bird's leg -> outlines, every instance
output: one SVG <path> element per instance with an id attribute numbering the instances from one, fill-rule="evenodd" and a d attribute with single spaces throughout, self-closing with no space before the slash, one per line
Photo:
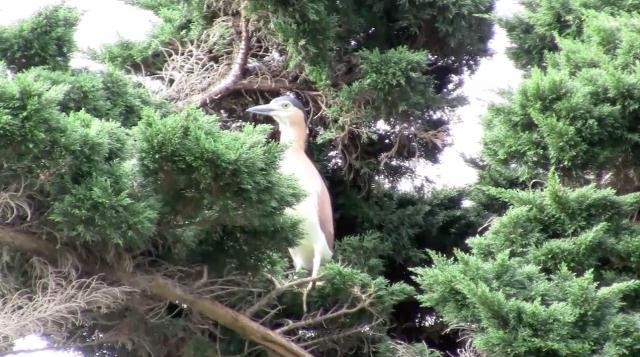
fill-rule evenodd
<path id="1" fill-rule="evenodd" d="M 303 298 L 302 296 L 303 304 L 303 314 L 306 314 L 307 312 L 307 295 L 309 291 L 309 288 L 307 288 L 303 290 Z"/>
<path id="2" fill-rule="evenodd" d="M 319 271 L 321 260 L 321 251 L 314 246 L 314 253 L 312 271 L 311 278 L 317 278 Z M 315 286 L 316 280 L 311 281 L 306 289 L 304 289 L 303 296 L 303 311 L 306 315 L 307 309 L 307 298 L 308 292 Z"/>
<path id="3" fill-rule="evenodd" d="M 302 267 L 302 263 L 299 258 L 299 254 L 296 254 L 296 248 L 288 248 L 289 252 L 292 258 L 295 270 L 296 273 L 300 271 Z"/>
<path id="4" fill-rule="evenodd" d="M 319 277 L 318 276 L 321 260 L 321 250 L 316 247 L 314 247 L 314 256 L 313 261 L 312 272 L 311 277 L 315 278 Z M 314 279 L 309 285 L 309 289 L 315 287 L 316 282 Z"/>

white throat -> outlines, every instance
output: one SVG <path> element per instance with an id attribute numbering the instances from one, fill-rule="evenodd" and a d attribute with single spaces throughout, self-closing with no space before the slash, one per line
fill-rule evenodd
<path id="1" fill-rule="evenodd" d="M 279 121 L 280 141 L 281 144 L 286 146 L 288 151 L 292 149 L 305 151 L 306 146 L 307 134 L 307 129 L 304 124 L 300 125 L 292 124 L 287 121 Z"/>
<path id="2" fill-rule="evenodd" d="M 290 146 L 293 144 L 296 139 L 296 134 L 291 126 L 287 123 L 280 122 L 279 124 L 280 138 L 280 143 L 285 145 Z"/>

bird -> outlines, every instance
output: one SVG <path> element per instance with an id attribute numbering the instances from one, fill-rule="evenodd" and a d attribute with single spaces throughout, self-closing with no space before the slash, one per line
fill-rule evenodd
<path id="1" fill-rule="evenodd" d="M 306 113 L 303 105 L 298 99 L 290 95 L 284 95 L 274 99 L 267 104 L 255 106 L 246 110 L 251 113 L 270 116 L 277 122 L 280 133 L 280 144 L 286 146 L 279 168 L 281 174 L 293 176 L 306 194 L 303 199 L 293 207 L 286 209 L 287 213 L 301 218 L 303 235 L 296 246 L 288 249 L 293 261 L 296 273 L 303 268 L 311 272 L 311 276 L 315 280 L 309 285 L 310 289 L 319 273 L 320 266 L 331 259 L 333 254 L 334 238 L 333 213 L 329 191 L 316 167 L 306 153 L 306 147 L 308 140 L 308 132 L 306 122 Z"/>

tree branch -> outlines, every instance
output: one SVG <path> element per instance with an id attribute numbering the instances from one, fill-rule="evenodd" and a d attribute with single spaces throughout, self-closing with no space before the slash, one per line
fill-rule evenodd
<path id="1" fill-rule="evenodd" d="M 283 293 L 296 286 L 301 285 L 318 280 L 321 277 L 308 277 L 301 279 L 291 281 L 283 285 L 277 285 L 275 289 L 263 297 L 252 306 L 245 310 L 244 314 L 248 316 L 252 316 L 271 301 Z"/>
<path id="2" fill-rule="evenodd" d="M 295 83 L 291 83 L 282 78 L 280 81 L 274 80 L 266 80 L 246 79 L 248 80 L 241 81 L 234 85 L 231 91 L 256 91 L 269 92 L 292 91 L 308 91 L 311 89 L 307 86 L 305 86 Z"/>
<path id="3" fill-rule="evenodd" d="M 234 86 L 242 79 L 242 75 L 247 63 L 248 58 L 250 51 L 250 43 L 251 35 L 249 29 L 248 21 L 242 15 L 241 22 L 241 36 L 239 45 L 232 64 L 231 69 L 227 76 L 204 94 L 198 95 L 188 99 L 181 104 L 195 104 L 201 107 L 206 107 L 214 100 L 216 100 L 228 94 L 234 90 Z"/>
<path id="4" fill-rule="evenodd" d="M 328 313 L 323 315 L 319 314 L 316 317 L 299 321 L 297 322 L 291 323 L 276 330 L 276 332 L 281 334 L 294 329 L 316 325 L 324 322 L 328 320 L 332 319 L 346 315 L 351 314 L 369 306 L 372 301 L 366 296 L 363 296 L 363 300 L 352 308 L 348 308 L 346 306 L 339 310 L 335 311 L 331 311 Z"/>
<path id="5" fill-rule="evenodd" d="M 269 351 L 279 356 L 294 357 L 311 355 L 303 349 L 284 337 L 252 320 L 246 316 L 215 301 L 207 299 L 185 292 L 172 281 L 156 276 L 129 272 L 111 267 L 100 267 L 93 259 L 76 257 L 84 272 L 95 275 L 102 274 L 106 277 L 140 290 L 145 290 L 159 298 L 171 301 L 179 301 L 189 306 L 195 311 L 209 318 L 234 331 L 244 338 L 252 341 L 263 346 Z M 41 257 L 51 262 L 57 262 L 60 254 L 65 253 L 64 248 L 57 248 L 55 244 L 27 233 L 19 232 L 9 228 L 0 226 L 0 245 L 5 245 L 25 253 Z"/>
<path id="6" fill-rule="evenodd" d="M 282 336 L 250 319 L 246 316 L 215 301 L 201 298 L 184 292 L 172 282 L 156 276 L 149 276 L 145 277 L 134 277 L 135 280 L 140 282 L 142 286 L 147 288 L 149 292 L 153 294 L 169 300 L 177 300 L 189 306 L 195 310 L 237 333 L 245 339 L 254 341 L 279 356 L 311 356 L 307 352 Z"/>
<path id="7" fill-rule="evenodd" d="M 288 82 L 284 79 L 267 79 L 257 79 L 251 78 L 232 83 L 229 87 L 226 87 L 224 92 L 219 92 L 216 98 L 210 97 L 211 100 L 215 99 L 218 100 L 225 96 L 229 95 L 235 92 L 245 91 L 250 92 L 273 92 L 277 93 L 285 91 L 295 91 L 312 95 L 317 95 L 321 93 L 314 91 L 311 87 L 295 83 Z M 178 105 L 181 107 L 185 105 L 194 103 L 204 107 L 212 101 L 207 102 L 206 105 L 200 105 L 203 95 L 198 95 L 182 101 Z"/>
<path id="8" fill-rule="evenodd" d="M 334 340 L 341 338 L 347 337 L 354 334 L 363 333 L 368 333 L 364 330 L 367 328 L 371 328 L 381 323 L 381 320 L 375 320 L 373 323 L 362 326 L 358 326 L 345 330 L 339 331 L 335 333 L 327 335 L 308 341 L 300 343 L 301 346 L 312 346 L 317 345 L 322 342 Z"/>

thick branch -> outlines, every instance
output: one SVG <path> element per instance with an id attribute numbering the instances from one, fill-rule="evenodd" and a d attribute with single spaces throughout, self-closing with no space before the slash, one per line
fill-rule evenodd
<path id="1" fill-rule="evenodd" d="M 243 91 L 250 92 L 270 92 L 277 93 L 289 91 L 295 91 L 312 94 L 318 94 L 311 87 L 295 83 L 288 82 L 284 79 L 269 80 L 263 79 L 255 79 L 251 78 L 232 83 L 229 87 L 226 87 L 224 92 L 220 92 L 215 98 L 209 97 L 211 99 L 220 99 L 235 92 L 239 92 Z M 202 102 L 203 95 L 198 95 L 185 100 L 178 105 L 182 105 L 194 103 L 197 104 Z M 204 105 L 199 105 L 204 108 L 209 102 Z"/>
<path id="2" fill-rule="evenodd" d="M 241 21 L 241 37 L 237 52 L 235 55 L 230 71 L 226 77 L 205 93 L 188 99 L 186 104 L 196 104 L 201 107 L 207 107 L 212 100 L 218 99 L 228 94 L 234 90 L 234 86 L 242 79 L 242 75 L 247 63 L 247 61 L 250 51 L 250 41 L 251 35 L 248 26 L 248 21 L 243 18 Z"/>
<path id="3" fill-rule="evenodd" d="M 132 273 L 112 268 L 99 268 L 94 261 L 87 259 L 79 259 L 80 263 L 84 271 L 94 275 L 101 274 L 108 278 L 117 280 L 134 288 L 147 291 L 159 298 L 174 301 L 179 301 L 189 306 L 195 311 L 238 333 L 242 337 L 264 346 L 267 350 L 280 356 L 311 356 L 308 352 L 277 333 L 261 325 L 247 317 L 217 302 L 187 293 L 178 287 L 174 282 L 155 276 Z M 5 245 L 26 253 L 44 258 L 50 261 L 56 261 L 61 250 L 52 243 L 29 234 L 18 232 L 6 227 L 0 227 L 0 244 Z"/>
<path id="4" fill-rule="evenodd" d="M 148 277 L 136 277 L 136 280 L 142 282 L 144 287 L 153 294 L 169 300 L 177 300 L 189 306 L 195 310 L 237 333 L 245 339 L 254 341 L 279 356 L 311 356 L 307 352 L 282 336 L 250 319 L 246 316 L 215 301 L 201 298 L 184 292 L 173 283 L 157 276 L 152 276 Z"/>

